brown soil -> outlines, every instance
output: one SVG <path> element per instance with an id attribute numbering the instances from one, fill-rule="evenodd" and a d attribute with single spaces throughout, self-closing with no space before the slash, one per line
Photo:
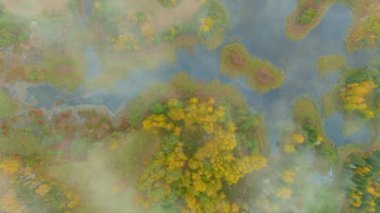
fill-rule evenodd
<path id="1" fill-rule="evenodd" d="M 270 84 L 274 82 L 275 80 L 275 78 L 269 71 L 264 68 L 260 68 L 256 70 L 255 70 L 254 74 L 254 78 L 255 78 L 257 82 L 263 85 Z"/>
<path id="2" fill-rule="evenodd" d="M 238 52 L 234 51 L 229 54 L 230 60 L 230 62 L 236 66 L 241 67 L 245 66 L 246 62 L 246 58 L 241 54 Z"/>

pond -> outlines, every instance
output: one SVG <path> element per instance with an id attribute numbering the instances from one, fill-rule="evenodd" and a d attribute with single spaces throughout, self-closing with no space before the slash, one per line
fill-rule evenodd
<path id="1" fill-rule="evenodd" d="M 276 90 L 264 94 L 260 94 L 251 89 L 243 78 L 232 80 L 222 75 L 219 71 L 220 59 L 219 61 L 220 48 L 215 51 L 211 51 L 202 46 L 195 46 L 190 54 L 187 50 L 179 50 L 176 55 L 177 58 L 175 64 L 163 63 L 153 70 L 133 70 L 126 78 L 115 83 L 112 88 L 102 89 L 86 89 L 82 88 L 71 94 L 57 93 L 54 88 L 49 89 L 45 86 L 42 88 L 29 90 L 29 95 L 46 107 L 51 107 L 52 101 L 46 101 L 50 98 L 56 99 L 60 94 L 65 100 L 65 105 L 91 104 L 107 106 L 110 110 L 115 112 L 129 100 L 137 96 L 153 83 L 167 81 L 174 74 L 184 70 L 188 72 L 193 77 L 207 81 L 217 79 L 224 83 L 233 84 L 245 97 L 252 108 L 264 114 L 268 131 L 269 143 L 274 146 L 279 140 L 282 130 L 292 124 L 291 109 L 295 99 L 303 95 L 307 95 L 317 102 L 339 79 L 339 75 L 331 75 L 321 78 L 316 71 L 316 60 L 318 56 L 333 54 L 340 54 L 348 58 L 351 66 L 362 66 L 372 57 L 378 55 L 379 50 L 353 53 L 346 53 L 344 45 L 345 35 L 350 25 L 352 17 L 350 10 L 342 5 L 334 5 L 327 13 L 318 27 L 311 32 L 304 40 L 295 42 L 288 39 L 285 34 L 284 21 L 296 4 L 296 0 L 269 1 L 253 0 L 243 0 L 238 2 L 224 1 L 230 16 L 231 27 L 226 36 L 225 42 L 238 40 L 244 44 L 251 54 L 263 59 L 271 61 L 274 65 L 284 70 L 285 74 L 285 82 L 283 86 Z M 333 126 L 341 129 L 342 122 L 340 116 L 335 115 L 326 120 L 325 131 L 337 144 L 342 144 L 352 139 L 346 137 Z M 85 52 L 87 66 L 86 81 L 90 80 L 99 75 L 102 71 L 98 56 L 94 48 L 86 47 Z M 355 140 L 368 140 L 369 129 L 365 127 L 356 135 Z M 85 0 L 85 14 L 89 15 L 91 0 Z"/>

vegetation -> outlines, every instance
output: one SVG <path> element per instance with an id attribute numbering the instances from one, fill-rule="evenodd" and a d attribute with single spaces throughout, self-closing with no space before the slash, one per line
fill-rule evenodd
<path id="1" fill-rule="evenodd" d="M 258 92 L 263 93 L 276 89 L 282 85 L 284 81 L 284 73 L 268 61 L 260 59 L 256 57 L 251 55 L 241 43 L 235 42 L 224 46 L 220 54 L 221 59 L 221 72 L 233 78 L 239 76 L 245 76 L 250 86 L 258 91 Z"/>
<path id="2" fill-rule="evenodd" d="M 339 55 L 329 55 L 327 56 L 322 56 L 318 57 L 317 62 L 317 70 L 320 75 L 322 75 L 322 76 L 334 71 L 341 71 L 346 67 L 346 63 L 345 58 Z"/>
<path id="3" fill-rule="evenodd" d="M 296 151 L 296 147 L 301 149 L 305 148 L 307 149 L 311 147 L 315 149 L 317 153 L 324 157 L 331 162 L 335 162 L 337 158 L 335 149 L 334 145 L 324 134 L 323 126 L 321 116 L 319 111 L 315 104 L 311 100 L 306 97 L 302 97 L 296 101 L 293 107 L 293 118 L 296 125 L 295 132 L 293 138 L 293 140 L 284 142 L 283 147 L 284 151 L 288 153 L 292 153 Z M 305 140 L 301 140 L 302 137 Z"/>
<path id="4" fill-rule="evenodd" d="M 4 193 L 0 193 L 0 210 L 8 212 L 16 212 L 27 211 L 36 212 L 34 211 L 43 212 L 59 212 L 72 211 L 78 208 L 80 202 L 80 198 L 75 192 L 64 187 L 61 184 L 41 175 L 36 167 L 32 167 L 25 165 L 22 159 L 13 157 L 4 159 L 0 163 L 0 173 L 7 176 L 12 180 L 8 181 L 14 186 L 14 191 L 10 190 Z"/>
<path id="5" fill-rule="evenodd" d="M 146 118 L 143 123 L 143 128 L 161 137 L 159 150 L 154 155 L 152 161 L 148 163 L 141 177 L 139 186 L 149 201 L 160 202 L 167 208 L 186 202 L 186 206 L 180 207 L 191 211 L 212 212 L 239 212 L 239 205 L 227 199 L 224 188 L 234 185 L 243 177 L 250 172 L 264 168 L 267 160 L 261 155 L 243 155 L 237 152 L 238 142 L 235 135 L 236 127 L 234 123 L 226 119 L 224 108 L 215 106 L 213 98 L 205 101 L 193 98 L 185 103 L 176 99 L 168 99 L 167 104 L 168 110 L 161 114 L 154 114 Z"/>
<path id="6" fill-rule="evenodd" d="M 370 153 L 362 154 L 358 153 L 354 153 L 349 156 L 345 161 L 347 170 L 349 170 L 352 177 L 351 179 L 354 184 L 348 189 L 349 193 L 347 197 L 349 207 L 351 212 L 377 212 L 380 205 L 380 199 L 379 201 L 380 193 L 379 166 L 380 152 L 377 150 Z"/>
<path id="7" fill-rule="evenodd" d="M 14 102 L 8 94 L 5 89 L 0 89 L 0 119 L 10 116 L 15 112 L 15 108 L 16 106 Z"/>
<path id="8" fill-rule="evenodd" d="M 2 8 L 0 8 L 0 49 L 9 47 L 16 46 L 25 41 L 28 40 L 29 35 L 29 31 L 26 20 L 23 18 L 10 14 Z"/>
<path id="9" fill-rule="evenodd" d="M 352 51 L 362 50 L 367 49 L 374 49 L 379 47 L 379 41 L 380 37 L 379 35 L 380 17 L 377 9 L 380 4 L 376 1 L 370 0 L 366 0 L 358 2 L 352 1 L 342 1 L 341 2 L 351 9 L 353 13 L 353 22 L 347 34 L 346 39 L 346 46 L 347 50 Z"/>
<path id="10" fill-rule="evenodd" d="M 275 66 L 268 61 L 267 60 L 263 60 L 256 58 L 252 58 L 249 72 L 247 73 L 248 83 L 249 85 L 258 91 L 258 92 L 263 93 L 279 88 L 284 82 L 284 72 L 275 67 Z"/>
<path id="11" fill-rule="evenodd" d="M 317 10 L 314 8 L 308 8 L 296 18 L 297 22 L 297 23 L 301 25 L 306 25 L 310 23 L 316 18 L 317 14 Z"/>
<path id="12" fill-rule="evenodd" d="M 214 49 L 218 47 L 223 43 L 224 39 L 224 32 L 229 26 L 229 21 L 227 12 L 223 5 L 216 1 L 212 0 L 211 1 L 207 1 L 206 6 L 198 15 L 199 19 L 199 25 L 198 38 L 200 41 L 200 43 L 210 49 Z M 201 14 L 206 14 L 205 16 Z"/>
<path id="13" fill-rule="evenodd" d="M 179 3 L 183 0 L 157 0 L 165 7 L 173 7 L 179 4 L 181 4 Z"/>
<path id="14" fill-rule="evenodd" d="M 286 23 L 286 31 L 288 38 L 296 40 L 303 39 L 312 30 L 317 27 L 325 13 L 333 4 L 342 4 L 352 10 L 353 16 L 352 24 L 346 36 L 346 49 L 350 51 L 354 51 L 368 49 L 374 49 L 380 46 L 380 19 L 378 8 L 379 2 L 372 0 L 355 1 L 349 0 L 299 0 L 296 8 L 288 17 Z"/>
<path id="15" fill-rule="evenodd" d="M 341 91 L 340 95 L 342 99 L 343 103 L 343 109 L 347 110 L 348 111 L 354 111 L 356 110 L 362 113 L 365 117 L 370 119 L 375 117 L 374 116 L 374 112 L 368 109 L 368 104 L 367 106 L 366 100 L 367 96 L 378 86 L 372 81 L 361 81 L 363 82 L 355 83 L 351 83 L 345 86 Z"/>
<path id="16" fill-rule="evenodd" d="M 243 44 L 236 42 L 224 46 L 221 52 L 221 72 L 226 75 L 231 77 L 235 77 L 241 75 L 243 75 L 248 71 L 250 59 L 250 54 L 246 49 Z"/>
<path id="17" fill-rule="evenodd" d="M 292 12 L 287 18 L 285 28 L 286 26 L 286 33 L 289 39 L 295 40 L 299 40 L 305 38 L 308 34 L 311 31 L 318 25 L 321 19 L 328 10 L 334 1 L 335 0 L 298 0 L 296 8 Z"/>

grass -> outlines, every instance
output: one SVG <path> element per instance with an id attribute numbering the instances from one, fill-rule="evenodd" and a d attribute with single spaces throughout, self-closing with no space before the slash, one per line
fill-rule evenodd
<path id="1" fill-rule="evenodd" d="M 47 84 L 68 91 L 76 90 L 84 81 L 84 59 L 82 55 L 74 52 L 66 52 L 57 50 L 50 46 L 45 48 L 40 56 L 41 62 L 37 63 L 32 62 L 23 64 L 23 62 L 19 60 L 12 60 L 10 66 L 9 71 L 5 81 L 13 82 L 18 81 L 24 81 L 39 84 Z"/>
<path id="2" fill-rule="evenodd" d="M 326 56 L 322 56 L 318 57 L 316 65 L 317 66 L 317 70 L 320 76 L 324 76 L 332 72 L 337 71 L 342 71 L 346 66 L 346 62 L 344 57 L 340 55 L 328 55 Z"/>
<path id="3" fill-rule="evenodd" d="M 6 117 L 11 116 L 15 111 L 16 106 L 12 99 L 11 98 L 5 90 L 1 89 L 0 90 L 0 119 Z"/>
<path id="4" fill-rule="evenodd" d="M 321 100 L 322 112 L 324 117 L 329 117 L 336 111 L 336 107 L 338 103 L 338 99 L 337 101 L 338 96 L 335 90 L 333 90 L 323 96 Z"/>

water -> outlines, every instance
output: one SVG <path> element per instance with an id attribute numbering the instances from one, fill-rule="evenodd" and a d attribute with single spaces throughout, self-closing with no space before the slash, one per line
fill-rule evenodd
<path id="1" fill-rule="evenodd" d="M 207 81 L 218 79 L 223 83 L 232 84 L 244 95 L 250 105 L 259 112 L 264 113 L 268 130 L 268 141 L 273 145 L 280 140 L 281 131 L 292 123 L 291 110 L 292 104 L 296 98 L 306 94 L 316 102 L 337 82 L 338 74 L 322 78 L 317 75 L 315 63 L 318 56 L 333 54 L 341 54 L 348 58 L 351 66 L 364 66 L 372 56 L 380 55 L 380 50 L 354 53 L 355 54 L 345 52 L 344 42 L 346 33 L 352 21 L 351 11 L 340 5 L 335 5 L 327 12 L 320 25 L 303 40 L 297 42 L 291 41 L 285 35 L 284 23 L 286 18 L 295 6 L 296 0 L 242 0 L 237 2 L 224 1 L 230 14 L 231 28 L 227 33 L 226 42 L 238 39 L 246 46 L 250 53 L 260 58 L 269 60 L 276 66 L 284 70 L 286 79 L 284 85 L 279 89 L 260 95 L 247 86 L 244 79 L 231 80 L 219 73 L 219 61 L 220 48 L 216 51 L 210 51 L 203 47 L 199 46 L 194 47 L 193 55 L 184 50 L 177 51 L 177 60 L 175 64 L 163 64 L 155 70 L 135 70 L 127 78 L 116 83 L 112 89 L 108 90 L 99 89 L 88 91 L 82 88 L 66 98 L 66 105 L 90 104 L 103 105 L 115 112 L 129 100 L 137 96 L 153 83 L 164 82 L 171 78 L 176 73 L 185 70 L 193 77 Z M 371 135 L 369 129 L 365 127 L 353 136 L 347 137 L 342 134 L 342 118 L 338 115 L 334 115 L 326 120 L 325 130 L 327 135 L 339 145 L 352 141 L 365 140 Z M 102 72 L 97 54 L 89 46 L 86 50 L 87 68 L 87 80 L 91 80 Z M 36 97 L 40 105 L 51 105 L 45 93 L 49 93 L 46 88 L 42 90 L 30 90 L 28 95 Z M 86 4 L 92 2 L 88 0 Z M 86 8 L 90 8 L 87 4 Z"/>
<path id="2" fill-rule="evenodd" d="M 360 129 L 360 130 L 351 135 L 346 136 L 342 134 L 343 130 L 344 121 L 342 115 L 337 113 L 335 113 L 330 117 L 325 119 L 325 123 L 324 121 L 325 126 L 326 134 L 330 139 L 336 143 L 336 145 L 342 145 L 350 143 L 365 142 L 369 142 L 373 136 L 373 133 L 367 126 L 363 125 Z"/>

